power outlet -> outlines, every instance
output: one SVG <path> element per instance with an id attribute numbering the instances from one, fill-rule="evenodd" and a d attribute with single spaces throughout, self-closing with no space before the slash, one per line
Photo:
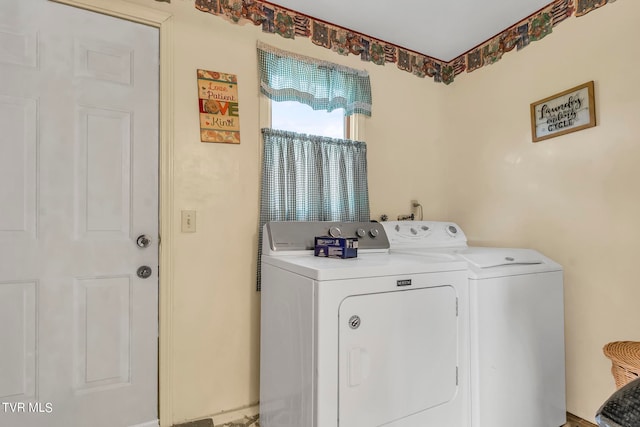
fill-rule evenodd
<path id="1" fill-rule="evenodd" d="M 181 231 L 184 233 L 192 233 L 196 231 L 196 210 L 181 210 Z"/>

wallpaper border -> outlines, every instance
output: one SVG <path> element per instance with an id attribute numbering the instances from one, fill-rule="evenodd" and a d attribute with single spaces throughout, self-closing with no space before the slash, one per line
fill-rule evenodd
<path id="1" fill-rule="evenodd" d="M 456 76 L 466 71 L 468 73 L 499 61 L 504 54 L 515 49 L 519 51 L 531 43 L 542 39 L 551 33 L 556 25 L 573 16 L 579 17 L 617 0 L 555 0 L 545 7 L 467 52 L 448 62 L 419 53 L 309 16 L 262 0 L 195 0 L 195 6 L 198 10 L 220 16 L 234 23 L 245 23 L 250 22 L 257 26 L 262 26 L 262 32 L 275 34 L 292 39 L 299 37 L 310 38 L 313 43 L 333 51 L 341 55 L 357 55 L 364 61 L 380 65 L 389 63 L 396 64 L 397 68 L 421 78 L 430 77 L 433 81 L 448 84 L 453 82 Z"/>

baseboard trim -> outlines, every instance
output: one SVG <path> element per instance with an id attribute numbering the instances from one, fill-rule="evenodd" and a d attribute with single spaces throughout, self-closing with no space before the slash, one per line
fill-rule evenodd
<path id="1" fill-rule="evenodd" d="M 239 420 L 246 416 L 250 417 L 256 415 L 259 410 L 259 405 L 253 405 L 217 414 L 207 419 L 193 422 L 188 422 L 184 424 L 178 424 L 173 427 L 203 427 L 210 426 L 212 422 L 214 426 Z M 577 416 L 567 412 L 567 423 L 563 427 L 598 427 L 598 426 Z M 147 424 L 141 426 L 147 427 Z M 149 427 L 154 426 L 151 423 Z"/>
<path id="2" fill-rule="evenodd" d="M 565 427 L 597 427 L 597 425 L 583 419 L 577 416 L 570 413 L 567 413 L 567 424 L 565 424 Z"/>
<path id="3" fill-rule="evenodd" d="M 215 426 L 222 424 L 231 422 L 242 419 L 246 416 L 250 417 L 258 414 L 259 410 L 259 404 L 255 404 L 246 407 L 240 408 L 222 413 L 217 414 L 212 416 L 213 421 Z"/>
<path id="4" fill-rule="evenodd" d="M 159 425 L 159 420 L 153 420 L 155 421 L 151 421 L 140 424 L 137 424 L 129 427 L 158 427 Z"/>

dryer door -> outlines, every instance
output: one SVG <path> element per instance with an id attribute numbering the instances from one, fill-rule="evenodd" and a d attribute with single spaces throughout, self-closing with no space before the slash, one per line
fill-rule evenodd
<path id="1" fill-rule="evenodd" d="M 352 296 L 343 300 L 339 312 L 339 425 L 347 427 L 366 427 L 377 426 L 392 422 L 446 403 L 454 398 L 457 390 L 458 335 L 455 290 L 451 285 L 431 288 Z"/>

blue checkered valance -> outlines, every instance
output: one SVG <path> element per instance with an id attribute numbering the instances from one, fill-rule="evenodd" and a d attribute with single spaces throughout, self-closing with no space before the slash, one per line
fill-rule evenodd
<path id="1" fill-rule="evenodd" d="M 258 56 L 261 92 L 270 99 L 276 101 L 296 101 L 309 106 L 316 110 L 332 111 L 343 107 L 346 116 L 356 113 L 371 116 L 371 107 L 372 101 L 369 75 L 366 70 L 359 70 L 289 52 L 258 42 L 257 52 Z"/>

